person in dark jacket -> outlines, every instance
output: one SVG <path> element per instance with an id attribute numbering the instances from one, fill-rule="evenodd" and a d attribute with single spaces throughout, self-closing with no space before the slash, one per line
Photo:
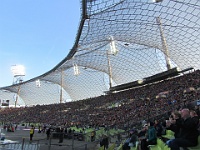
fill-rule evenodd
<path id="1" fill-rule="evenodd" d="M 157 134 L 157 137 L 161 137 L 163 129 L 162 130 L 162 126 L 158 120 L 155 120 L 154 122 L 154 126 L 156 130 Z"/>
<path id="2" fill-rule="evenodd" d="M 137 136 L 138 132 L 136 129 L 134 129 L 130 131 L 129 136 L 125 142 L 122 147 L 122 150 L 130 150 L 130 144 L 131 146 L 132 147 L 136 146 L 136 141 L 138 140 Z"/>
<path id="3" fill-rule="evenodd" d="M 47 140 L 49 140 L 51 133 L 51 128 L 48 128 L 46 132 L 47 138 Z"/>
<path id="4" fill-rule="evenodd" d="M 190 117 L 190 113 L 189 109 L 185 108 L 181 111 L 182 124 L 181 122 L 180 129 L 180 135 L 179 137 L 174 139 L 169 143 L 169 148 L 170 146 L 171 150 L 180 150 L 180 147 L 192 147 L 197 145 L 198 143 L 198 135 L 197 126 L 194 120 Z"/>
<path id="5" fill-rule="evenodd" d="M 109 142 L 108 137 L 105 135 L 103 135 L 102 140 L 100 142 L 100 147 L 104 146 L 104 150 L 108 148 Z"/>
<path id="6" fill-rule="evenodd" d="M 196 105 L 194 109 L 199 119 L 200 119 L 200 106 Z"/>
<path id="7" fill-rule="evenodd" d="M 143 128 L 141 130 L 138 134 L 138 138 L 140 139 L 144 137 L 146 134 L 148 130 L 148 125 L 146 124 L 144 124 Z"/>
<path id="8" fill-rule="evenodd" d="M 171 117 L 170 115 L 169 120 L 166 127 L 167 130 L 170 130 L 174 132 L 174 138 L 169 140 L 166 141 L 166 145 L 170 145 L 168 144 L 175 138 L 178 138 L 180 134 L 180 128 L 182 121 L 181 114 L 177 111 L 173 112 L 172 111 Z"/>
<path id="9" fill-rule="evenodd" d="M 193 119 L 197 126 L 198 128 L 199 122 L 199 118 L 197 114 L 194 110 L 190 110 L 190 115 L 192 119 Z"/>
<path id="10" fill-rule="evenodd" d="M 182 121 L 181 114 L 179 112 L 175 111 L 174 113 L 173 111 L 171 118 L 170 116 L 169 121 L 170 125 L 166 128 L 169 130 L 172 130 L 174 133 L 175 138 L 178 138 L 180 133 L 180 127 L 182 123 Z"/>
<path id="11" fill-rule="evenodd" d="M 65 130 L 61 127 L 60 127 L 58 131 L 59 135 L 59 143 L 63 143 L 64 135 L 63 131 Z"/>

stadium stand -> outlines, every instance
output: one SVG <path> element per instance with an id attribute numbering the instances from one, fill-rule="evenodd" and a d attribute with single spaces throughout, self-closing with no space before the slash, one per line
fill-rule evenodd
<path id="1" fill-rule="evenodd" d="M 5 87 L 0 87 L 0 96 L 1 100 L 10 100 L 10 105 L 23 106 L 21 105 L 29 106 L 45 104 L 65 103 L 67 101 L 76 101 L 91 98 L 98 97 L 105 94 L 104 92 L 122 85 L 128 85 L 135 81 L 140 81 L 146 78 L 146 83 L 151 81 L 163 72 L 166 73 L 180 68 L 180 73 L 184 73 L 185 71 L 198 70 L 200 65 L 199 60 L 200 33 L 199 8 L 200 4 L 198 0 L 185 0 L 182 2 L 174 0 L 165 0 L 157 2 L 149 0 L 90 0 L 81 0 L 81 17 L 80 24 L 74 45 L 68 55 L 56 66 L 52 70 L 30 80 Z M 40 83 L 38 87 L 36 81 Z M 12 96 L 15 95 L 14 101 Z"/>
<path id="2" fill-rule="evenodd" d="M 165 122 L 164 118 L 166 118 L 171 111 L 186 107 L 190 107 L 188 104 L 191 102 L 195 102 L 199 97 L 198 91 L 191 91 L 187 93 L 184 93 L 184 89 L 191 86 L 197 89 L 199 82 L 200 71 L 198 69 L 197 71 L 187 74 L 166 80 L 158 82 L 145 86 L 103 96 L 80 101 L 70 102 L 63 104 L 37 105 L 32 107 L 10 108 L 1 108 L 0 110 L 1 120 L 0 118 L 2 124 L 12 123 L 14 124 L 18 124 L 22 123 L 27 126 L 33 124 L 37 125 L 47 124 L 53 126 L 61 126 L 72 127 L 71 130 L 73 130 L 77 133 L 81 131 L 85 134 L 84 140 L 90 141 L 90 132 L 96 130 L 96 140 L 98 140 L 103 134 L 107 134 L 109 136 L 114 136 L 119 133 L 121 133 L 136 126 L 141 123 L 142 120 L 147 120 L 147 118 L 155 118 L 154 119 L 158 118 Z M 157 94 L 167 89 L 169 91 L 170 91 L 166 97 L 157 99 L 156 96 Z M 152 97 L 151 99 L 147 99 L 146 97 Z M 144 95 L 145 93 L 145 97 L 140 97 Z M 168 134 L 168 130 L 166 133 Z"/>
<path id="3" fill-rule="evenodd" d="M 91 132 L 96 131 L 95 142 L 101 139 L 103 135 L 114 137 L 117 133 L 128 132 L 130 128 L 141 127 L 141 122 L 148 120 L 154 120 L 159 119 L 164 124 L 165 120 L 169 117 L 169 113 L 175 110 L 179 111 L 184 108 L 193 109 L 200 97 L 200 63 L 199 59 L 200 55 L 199 49 L 200 45 L 200 18 L 198 14 L 200 13 L 200 2 L 197 0 L 187 0 L 181 1 L 171 0 L 167 0 L 152 2 L 148 2 L 144 0 L 82 0 L 82 15 L 75 43 L 70 52 L 61 62 L 50 71 L 39 76 L 24 82 L 0 88 L 0 98 L 8 100 L 15 98 L 11 103 L 12 105 L 19 106 L 19 100 L 23 101 L 23 107 L 10 107 L 0 108 L 0 120 L 1 124 L 7 127 L 16 124 L 43 126 L 47 125 L 56 128 L 61 126 L 72 130 L 73 135 L 81 133 L 86 141 L 91 141 Z M 155 149 L 168 150 L 168 148 L 161 139 L 157 139 L 157 144 L 154 146 L 149 146 L 151 150 Z M 41 82 L 41 87 L 34 86 L 36 80 Z M 114 149 L 117 145 L 111 142 L 109 149 Z M 166 136 L 172 134 L 168 130 Z M 71 102 L 65 102 L 70 98 Z"/>

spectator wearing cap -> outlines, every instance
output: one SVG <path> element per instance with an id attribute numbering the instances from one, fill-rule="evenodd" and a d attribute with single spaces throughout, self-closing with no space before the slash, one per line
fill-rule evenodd
<path id="1" fill-rule="evenodd" d="M 148 129 L 148 125 L 146 124 L 144 124 L 142 129 L 141 130 L 138 134 L 138 138 L 141 139 L 146 135 Z"/>

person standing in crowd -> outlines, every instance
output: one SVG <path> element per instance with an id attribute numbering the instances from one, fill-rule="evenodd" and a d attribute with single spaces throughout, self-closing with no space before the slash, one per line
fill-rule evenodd
<path id="1" fill-rule="evenodd" d="M 64 131 L 62 127 L 60 127 L 59 130 L 59 143 L 62 143 L 64 138 L 64 134 L 63 131 Z"/>
<path id="2" fill-rule="evenodd" d="M 38 133 L 41 133 L 41 126 L 39 124 L 38 129 Z"/>
<path id="3" fill-rule="evenodd" d="M 119 132 L 117 135 L 117 140 L 119 144 L 121 141 L 121 134 Z"/>
<path id="4" fill-rule="evenodd" d="M 16 123 L 15 128 L 15 132 L 17 130 L 18 126 Z"/>
<path id="5" fill-rule="evenodd" d="M 30 141 L 32 141 L 34 133 L 34 126 L 32 124 L 30 131 Z"/>
<path id="6" fill-rule="evenodd" d="M 174 139 L 170 142 L 168 146 L 172 149 L 170 150 L 180 150 L 180 147 L 192 147 L 197 145 L 198 143 L 198 135 L 197 126 L 194 120 L 190 117 L 190 113 L 189 109 L 185 108 L 181 111 L 181 115 L 182 121 L 180 127 L 180 135 L 179 137 Z"/>
<path id="7" fill-rule="evenodd" d="M 148 145 L 156 145 L 157 143 L 157 135 L 156 131 L 154 127 L 154 123 L 150 121 L 148 124 L 148 126 L 147 137 L 141 141 L 141 150 L 148 150 Z"/>
<path id="8" fill-rule="evenodd" d="M 102 147 L 103 145 L 104 149 L 104 150 L 108 148 L 109 142 L 108 137 L 105 135 L 103 135 L 102 140 L 100 142 L 100 147 Z"/>
<path id="9" fill-rule="evenodd" d="M 95 132 L 95 130 L 91 132 L 91 142 L 95 141 L 96 130 Z"/>
<path id="10" fill-rule="evenodd" d="M 49 140 L 51 133 L 51 128 L 52 127 L 48 128 L 46 132 L 47 136 L 47 140 Z"/>

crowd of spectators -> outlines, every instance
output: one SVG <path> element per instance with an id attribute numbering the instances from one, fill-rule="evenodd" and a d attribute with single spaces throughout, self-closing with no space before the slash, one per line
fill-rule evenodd
<path id="1" fill-rule="evenodd" d="M 199 126 L 199 118 L 200 118 L 194 110 L 190 110 L 187 108 L 183 108 L 182 110 L 178 111 L 172 112 L 172 115 L 170 115 L 169 120 L 166 121 L 166 128 L 174 132 L 174 138 L 171 139 L 166 142 L 166 143 L 171 149 L 172 150 L 179 150 L 181 146 L 182 147 L 193 147 L 197 145 L 198 143 L 198 138 L 199 134 L 198 130 Z"/>
<path id="2" fill-rule="evenodd" d="M 19 124 L 26 123 L 36 123 L 56 125 L 65 125 L 69 126 L 73 125 L 86 126 L 113 126 L 119 128 L 124 128 L 132 126 L 137 123 L 163 114 L 166 114 L 174 110 L 177 110 L 184 107 L 190 103 L 196 100 L 200 99 L 200 91 L 198 91 L 200 80 L 200 71 L 198 70 L 180 76 L 154 83 L 131 89 L 125 91 L 119 92 L 79 101 L 62 103 L 63 104 L 38 105 L 30 107 L 12 108 L 0 108 L 0 121 L 2 124 L 11 123 Z M 162 97 L 155 97 L 158 95 L 164 93 Z"/>
<path id="3" fill-rule="evenodd" d="M 123 144 L 122 149 L 123 150 L 130 150 L 132 146 L 133 147 L 137 147 L 135 146 L 138 145 L 139 150 L 149 150 L 149 147 L 156 146 L 152 149 L 162 149 L 162 144 L 163 142 L 163 146 L 170 147 L 171 150 L 180 150 L 181 146 L 183 150 L 189 147 L 197 147 L 192 149 L 199 149 L 199 146 L 196 146 L 199 144 L 200 134 L 200 115 L 198 115 L 199 109 L 198 110 L 196 105 L 196 107 L 191 107 L 192 109 L 185 108 L 188 106 L 186 106 L 181 109 L 172 111 L 172 112 L 168 114 L 168 118 L 164 118 L 167 120 L 160 121 L 151 119 L 147 121 L 149 122 L 144 122 L 143 128 L 141 129 L 133 128 L 129 131 L 129 135 Z M 134 130 L 134 134 L 132 134 L 133 132 Z"/>

